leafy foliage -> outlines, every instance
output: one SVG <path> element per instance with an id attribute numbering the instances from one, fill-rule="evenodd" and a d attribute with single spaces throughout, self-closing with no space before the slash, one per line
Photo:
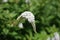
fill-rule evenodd
<path id="1" fill-rule="evenodd" d="M 14 0 L 9 0 L 8 2 L 4 3 L 1 1 L 0 2 L 1 2 L 0 5 L 0 40 L 47 40 L 47 37 L 51 35 L 53 35 L 54 32 L 58 31 L 59 33 L 60 25 L 60 1 L 58 0 L 30 0 L 30 4 L 26 4 L 25 1 L 26 0 L 16 0 L 18 1 Z M 30 24 L 30 22 L 29 24 L 27 20 L 24 24 L 24 29 L 20 29 L 18 26 L 18 24 L 17 26 L 13 26 L 12 28 L 11 24 L 14 22 L 16 22 L 17 23 L 16 18 L 23 12 L 25 11 L 31 11 L 35 16 L 36 24 L 37 32 L 39 33 L 36 34 L 33 32 L 32 27 Z"/>

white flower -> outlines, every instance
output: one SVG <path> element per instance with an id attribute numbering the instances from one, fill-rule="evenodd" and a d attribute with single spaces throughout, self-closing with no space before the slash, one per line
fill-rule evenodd
<path id="1" fill-rule="evenodd" d="M 50 40 L 50 37 L 48 37 L 47 40 Z"/>
<path id="2" fill-rule="evenodd" d="M 32 22 L 36 19 L 35 18 L 33 14 L 34 13 L 28 12 L 30 11 L 26 11 L 22 13 L 17 19 L 18 20 L 22 17 L 26 19 L 30 22 Z"/>
<path id="3" fill-rule="evenodd" d="M 3 0 L 3 2 L 8 2 L 8 0 Z"/>
<path id="4" fill-rule="evenodd" d="M 23 24 L 21 23 L 20 22 L 18 26 L 20 27 L 18 28 L 23 28 Z"/>
<path id="5" fill-rule="evenodd" d="M 51 39 L 51 40 L 55 40 L 53 36 Z"/>
<path id="6" fill-rule="evenodd" d="M 54 35 L 54 40 L 59 40 L 59 33 L 55 32 Z"/>
<path id="7" fill-rule="evenodd" d="M 33 27 L 34 32 L 36 33 L 36 29 L 35 22 L 35 18 L 33 14 L 34 13 L 28 12 L 30 11 L 26 11 L 22 13 L 17 19 L 17 20 L 21 20 L 26 19 L 30 22 Z"/>
<path id="8" fill-rule="evenodd" d="M 30 3 L 30 0 L 25 0 L 25 1 L 27 4 Z"/>
<path id="9" fill-rule="evenodd" d="M 46 40 L 59 40 L 60 38 L 59 37 L 59 33 L 57 32 L 55 32 L 53 37 L 48 37 L 48 39 Z"/>

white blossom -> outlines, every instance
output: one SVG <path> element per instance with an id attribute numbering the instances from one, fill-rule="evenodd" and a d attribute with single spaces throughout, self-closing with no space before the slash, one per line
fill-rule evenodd
<path id="1" fill-rule="evenodd" d="M 33 14 L 34 13 L 28 12 L 30 11 L 26 11 L 22 13 L 17 19 L 18 20 L 22 17 L 26 19 L 30 22 L 32 22 L 36 19 L 35 18 Z"/>
<path id="2" fill-rule="evenodd" d="M 60 33 L 56 32 L 54 34 L 54 40 L 59 40 L 59 34 Z"/>
<path id="3" fill-rule="evenodd" d="M 27 4 L 30 3 L 30 0 L 25 0 L 25 1 Z"/>
<path id="4" fill-rule="evenodd" d="M 24 12 L 19 16 L 18 16 L 17 20 L 20 20 L 27 19 L 30 24 L 31 22 L 31 24 L 33 27 L 34 32 L 36 32 L 35 20 L 35 18 L 33 14 L 34 13 L 28 12 L 30 11 L 26 11 Z"/>
<path id="5" fill-rule="evenodd" d="M 20 27 L 18 28 L 23 28 L 23 24 L 21 23 L 20 22 L 18 26 Z"/>
<path id="6" fill-rule="evenodd" d="M 3 0 L 3 2 L 8 2 L 8 0 Z"/>
<path id="7" fill-rule="evenodd" d="M 47 40 L 60 40 L 59 33 L 57 32 L 55 32 L 53 37 L 48 37 Z"/>
<path id="8" fill-rule="evenodd" d="M 50 40 L 50 37 L 48 37 L 47 40 Z"/>
<path id="9" fill-rule="evenodd" d="M 51 40 L 55 40 L 53 36 L 51 39 Z"/>

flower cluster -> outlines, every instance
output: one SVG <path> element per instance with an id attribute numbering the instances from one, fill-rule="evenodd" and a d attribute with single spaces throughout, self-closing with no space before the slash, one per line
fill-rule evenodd
<path id="1" fill-rule="evenodd" d="M 34 13 L 28 12 L 30 11 L 26 11 L 24 12 L 16 19 L 19 20 L 27 19 L 30 24 L 31 22 L 32 27 L 33 25 L 34 32 L 36 32 L 35 20 L 35 18 L 33 14 Z M 24 19 L 21 19 L 22 18 Z M 20 25 L 20 24 L 19 23 L 19 25 Z"/>
<path id="2" fill-rule="evenodd" d="M 26 18 L 24 19 L 28 19 L 29 22 L 33 22 L 35 19 L 34 15 L 32 15 L 34 14 L 28 11 L 26 11 L 22 13 L 17 19 L 17 20 L 21 17 Z"/>

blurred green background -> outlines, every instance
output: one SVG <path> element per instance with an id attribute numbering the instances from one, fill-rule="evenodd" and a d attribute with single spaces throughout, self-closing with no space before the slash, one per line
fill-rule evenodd
<path id="1" fill-rule="evenodd" d="M 28 2 L 26 3 L 25 1 L 27 0 L 8 0 L 8 2 L 4 2 L 1 0 L 0 1 L 0 40 L 47 40 L 48 36 L 51 36 L 52 37 L 54 32 L 56 32 L 60 33 L 59 29 L 60 31 L 60 0 L 31 0 Z M 30 11 L 34 14 L 36 23 L 37 33 L 38 34 L 34 33 L 33 29 L 31 25 L 28 21 L 24 22 L 24 29 L 17 28 L 19 27 L 17 26 L 11 27 L 11 25 L 14 21 L 15 23 L 16 18 L 23 12 L 26 11 Z"/>

